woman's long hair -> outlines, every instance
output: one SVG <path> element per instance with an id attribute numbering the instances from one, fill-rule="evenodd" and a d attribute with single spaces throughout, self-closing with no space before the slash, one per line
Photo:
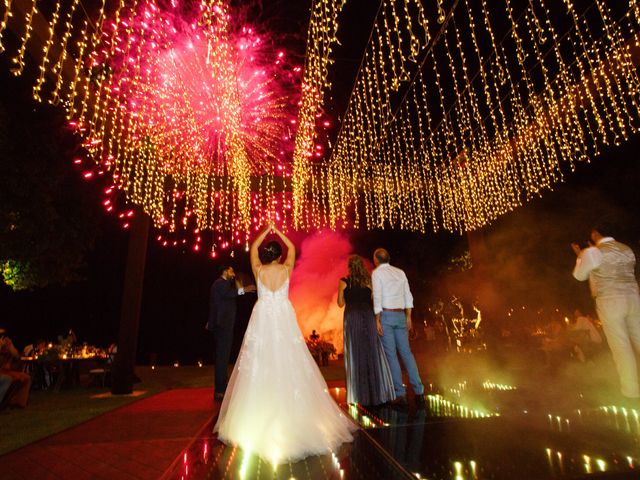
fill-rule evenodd
<path id="1" fill-rule="evenodd" d="M 349 277 L 352 285 L 357 286 L 369 286 L 371 283 L 371 278 L 369 273 L 365 266 L 362 258 L 358 255 L 351 255 L 348 260 Z"/>

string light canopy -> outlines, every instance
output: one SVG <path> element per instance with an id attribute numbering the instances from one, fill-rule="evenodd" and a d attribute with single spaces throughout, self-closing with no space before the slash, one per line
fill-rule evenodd
<path id="1" fill-rule="evenodd" d="M 322 172 L 327 189 L 312 192 L 317 201 L 328 206 L 327 221 L 334 226 L 340 220 L 353 218 L 356 224 L 372 228 L 396 227 L 424 232 L 442 228 L 459 233 L 480 228 L 562 181 L 564 172 L 573 170 L 577 162 L 586 161 L 598 154 L 603 145 L 618 145 L 638 131 L 640 82 L 632 50 L 638 46 L 639 9 L 637 1 L 621 2 L 561 0 L 550 6 L 546 0 L 513 1 L 459 0 L 439 3 L 438 22 L 430 37 L 424 14 L 420 10 L 408 11 L 409 1 L 383 0 L 353 89 L 348 108 L 329 161 Z"/>
<path id="2" fill-rule="evenodd" d="M 269 218 L 302 230 L 347 225 L 372 229 L 393 227 L 424 232 L 441 229 L 459 232 L 480 228 L 562 181 L 563 174 L 597 155 L 604 145 L 618 145 L 638 131 L 640 84 L 632 50 L 639 45 L 640 11 L 638 0 L 619 2 L 558 0 L 551 9 L 546 0 L 430 0 L 381 0 L 347 107 L 329 157 L 325 159 L 318 132 L 329 125 L 322 108 L 330 88 L 331 64 L 345 0 L 312 1 L 304 68 L 289 63 L 286 51 L 274 49 L 256 29 L 235 19 L 228 3 L 222 0 L 94 0 L 99 4 L 89 16 L 81 0 L 40 4 L 38 0 L 5 0 L 0 16 L 0 51 L 5 50 L 3 34 L 10 24 L 20 39 L 10 53 L 15 75 L 24 73 L 29 45 L 41 48 L 33 88 L 34 99 L 62 105 L 96 166 L 85 177 L 109 173 L 114 184 L 106 189 L 105 209 L 113 211 L 118 191 L 147 212 L 163 233 L 157 237 L 164 244 L 179 244 L 175 232 L 191 232 L 195 251 L 200 249 L 203 230 L 213 231 L 213 250 L 246 244 L 250 231 Z M 119 213 L 125 223 L 133 210 Z"/>

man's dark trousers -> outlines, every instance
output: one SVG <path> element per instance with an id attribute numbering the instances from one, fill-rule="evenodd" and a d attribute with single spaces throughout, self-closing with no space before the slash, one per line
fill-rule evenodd
<path id="1" fill-rule="evenodd" d="M 233 324 L 224 327 L 218 326 L 214 329 L 216 354 L 215 355 L 215 393 L 224 393 L 226 389 L 228 380 L 228 373 L 227 373 L 233 339 L 234 325 Z"/>
<path id="2" fill-rule="evenodd" d="M 237 288 L 233 279 L 226 280 L 220 276 L 213 284 L 211 288 L 210 299 L 210 313 L 207 328 L 214 333 L 216 350 L 215 361 L 215 393 L 222 394 L 225 392 L 228 380 L 227 371 L 233 340 L 233 335 L 237 308 L 236 303 L 238 292 Z"/>

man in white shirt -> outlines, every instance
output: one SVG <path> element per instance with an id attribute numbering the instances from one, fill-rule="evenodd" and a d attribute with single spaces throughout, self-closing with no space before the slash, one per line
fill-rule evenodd
<path id="1" fill-rule="evenodd" d="M 581 310 L 577 309 L 575 311 L 575 323 L 571 326 L 571 331 L 576 332 L 584 332 L 588 338 L 589 341 L 594 344 L 602 344 L 602 339 L 600 334 L 594 325 L 589 317 L 583 314 Z"/>
<path id="2" fill-rule="evenodd" d="M 596 308 L 614 359 L 620 380 L 622 395 L 629 398 L 640 399 L 640 389 L 638 378 L 636 354 L 640 352 L 640 295 L 634 270 L 635 266 L 635 256 L 632 250 L 626 245 L 616 241 L 608 235 L 608 228 L 605 224 L 592 228 L 591 237 L 592 246 L 582 250 L 576 243 L 571 245 L 578 258 L 572 275 L 579 281 L 589 280 L 592 295 L 595 300 Z"/>
<path id="3" fill-rule="evenodd" d="M 575 309 L 575 321 L 568 329 L 566 333 L 575 357 L 581 362 L 586 362 L 588 358 L 592 358 L 599 350 L 602 345 L 602 337 L 594 325 L 593 320 L 590 316 L 583 314 L 581 310 Z"/>
<path id="4" fill-rule="evenodd" d="M 386 249 L 379 248 L 374 253 L 374 263 L 376 267 L 372 273 L 372 283 L 374 311 L 378 333 L 382 338 L 382 345 L 390 367 L 396 396 L 394 403 L 406 404 L 406 390 L 402 380 L 402 374 L 398 358 L 398 353 L 407 371 L 410 382 L 416 395 L 416 400 L 419 405 L 424 403 L 424 387 L 421 381 L 415 360 L 409 344 L 408 331 L 412 329 L 412 319 L 413 299 L 405 273 L 401 270 L 389 264 L 390 256 Z"/>

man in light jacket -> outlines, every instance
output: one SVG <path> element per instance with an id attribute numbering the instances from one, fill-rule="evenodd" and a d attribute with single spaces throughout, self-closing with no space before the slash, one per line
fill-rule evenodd
<path id="1" fill-rule="evenodd" d="M 593 228 L 591 232 L 591 246 L 582 250 L 575 242 L 572 247 L 577 256 L 573 276 L 580 281 L 589 280 L 590 288 L 603 329 L 612 353 L 619 377 L 622 395 L 628 398 L 640 399 L 640 389 L 638 378 L 636 354 L 640 353 L 640 294 L 634 270 L 635 266 L 635 256 L 630 247 L 611 238 L 609 227 L 604 224 Z"/>

